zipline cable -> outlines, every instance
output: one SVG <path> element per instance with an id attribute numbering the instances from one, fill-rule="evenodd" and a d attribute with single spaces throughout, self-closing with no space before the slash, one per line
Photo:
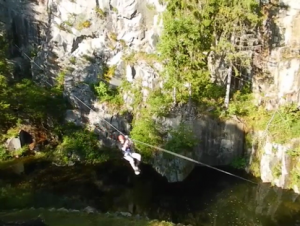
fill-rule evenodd
<path id="1" fill-rule="evenodd" d="M 234 174 L 220 169 L 201 162 L 185 156 L 159 147 L 137 140 L 130 138 L 129 139 L 137 143 L 143 144 L 144 145 L 161 151 L 175 156 L 200 165 L 210 168 L 223 173 L 237 178 L 257 185 L 258 184 L 250 180 Z M 109 122 L 103 117 L 102 119 L 110 126 L 120 133 L 121 134 L 125 136 L 128 136 L 125 134 Z M 97 112 L 85 103 L 75 95 L 72 96 L 76 99 L 89 109 L 94 112 L 97 113 Z M 31 62 L 32 60 L 26 53 L 23 53 Z M 44 70 L 40 66 L 33 61 L 37 67 L 38 66 L 40 69 Z M 52 88 L 52 85 L 48 82 L 46 81 L 47 85 L 48 83 Z M 17 45 L 16 46 L 20 49 Z"/>
<path id="2" fill-rule="evenodd" d="M 130 138 L 130 140 L 135 141 L 133 142 L 139 143 L 144 145 L 161 151 L 175 156 L 198 164 L 221 172 L 235 177 L 251 183 L 256 184 L 258 184 L 254 182 L 245 178 L 241 177 L 231 173 L 217 168 L 193 159 L 170 151 L 163 148 L 158 147 L 153 145 L 148 144 L 144 142 Z M 126 136 L 126 134 L 125 134 L 105 119 L 103 118 L 104 121 L 110 125 L 110 126 L 123 135 Z M 92 111 L 96 112 L 95 111 L 81 100 L 77 97 L 74 94 L 74 97 L 88 108 Z"/>

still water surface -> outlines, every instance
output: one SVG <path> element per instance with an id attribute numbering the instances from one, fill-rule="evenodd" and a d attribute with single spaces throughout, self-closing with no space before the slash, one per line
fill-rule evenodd
<path id="1" fill-rule="evenodd" d="M 169 220 L 175 223 L 210 226 L 300 226 L 300 199 L 297 194 L 261 183 L 257 181 L 259 185 L 252 184 L 207 168 L 197 167 L 186 180 L 180 183 L 167 183 L 166 179 L 157 174 L 150 166 L 142 165 L 142 174 L 137 177 L 133 173 L 129 166 L 122 161 L 114 161 L 94 166 L 88 165 L 76 165 L 72 167 L 57 167 L 48 162 L 33 162 L 21 163 L 0 171 L 0 211 L 16 208 L 42 207 L 46 208 L 59 207 L 82 209 L 87 206 L 91 206 L 103 212 L 124 211 L 147 216 L 154 219 Z M 16 168 L 24 168 L 24 174 L 16 175 Z"/>

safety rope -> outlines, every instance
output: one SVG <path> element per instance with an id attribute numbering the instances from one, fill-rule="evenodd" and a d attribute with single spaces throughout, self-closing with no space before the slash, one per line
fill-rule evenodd
<path id="1" fill-rule="evenodd" d="M 254 182 L 245 178 L 239 176 L 223 170 L 217 168 L 201 162 L 188 157 L 182 155 L 174 152 L 172 152 L 163 148 L 158 147 L 153 145 L 148 144 L 144 142 L 130 138 L 128 138 L 134 142 L 139 143 L 144 145 L 161 151 L 178 157 L 195 163 L 212 169 L 216 170 L 221 172 L 235 177 L 249 182 L 254 184 L 258 184 Z M 103 118 L 103 120 L 107 123 L 113 128 L 121 134 L 125 136 L 126 136 L 124 133 L 114 126 L 109 122 Z M 81 100 L 77 97 L 74 95 L 75 98 L 92 111 L 96 112 L 95 111 Z"/>
<path id="2" fill-rule="evenodd" d="M 177 157 L 206 167 L 210 168 L 223 173 L 237 178 L 257 185 L 257 183 L 250 180 L 234 174 L 220 169 L 201 162 L 185 156 L 174 152 L 172 152 L 163 148 L 158 147 L 141 141 L 130 138 L 128 138 L 134 142 L 142 144 L 146 146 L 151 147 L 153 148 Z M 116 131 L 125 136 L 127 135 L 125 134 L 117 128 L 111 123 L 109 122 L 103 117 L 102 119 L 110 126 L 116 130 Z M 98 113 L 75 95 L 72 96 L 75 98 L 85 106 L 92 111 L 96 113 Z M 24 55 L 37 66 L 41 69 L 43 70 L 43 68 L 42 68 L 31 59 L 27 54 L 23 52 Z M 52 85 L 48 82 L 46 80 L 44 81 L 52 87 Z M 16 44 L 16 47 L 20 49 Z"/>

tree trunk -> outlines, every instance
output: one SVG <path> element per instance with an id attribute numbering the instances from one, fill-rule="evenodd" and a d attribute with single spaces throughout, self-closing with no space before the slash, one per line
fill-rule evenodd
<path id="1" fill-rule="evenodd" d="M 226 89 L 225 102 L 225 107 L 227 110 L 229 105 L 230 91 L 231 84 L 232 70 L 232 64 L 230 64 L 230 66 L 228 70 L 227 81 Z"/>
<path id="2" fill-rule="evenodd" d="M 173 87 L 173 104 L 175 107 L 176 103 L 176 89 L 177 88 Z"/>
<path id="3" fill-rule="evenodd" d="M 232 70 L 233 66 L 231 61 L 230 64 L 228 71 L 227 79 L 226 92 L 224 104 L 226 109 L 228 109 L 230 96 L 231 81 L 232 75 Z M 236 35 L 232 34 L 231 39 L 231 44 L 234 45 L 235 40 L 235 36 Z"/>

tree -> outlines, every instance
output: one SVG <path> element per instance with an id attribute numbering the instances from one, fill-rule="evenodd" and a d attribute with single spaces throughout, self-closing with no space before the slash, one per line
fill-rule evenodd
<path id="1" fill-rule="evenodd" d="M 224 102 L 225 108 L 228 108 L 229 103 L 231 79 L 233 74 L 238 77 L 242 73 L 240 68 L 246 68 L 250 66 L 250 60 L 248 51 L 243 51 L 242 49 L 245 43 L 243 43 L 248 34 L 257 34 L 257 28 L 261 21 L 261 16 L 259 8 L 259 3 L 255 0 L 235 0 L 231 1 L 221 0 L 215 2 L 215 12 L 213 18 L 213 36 L 214 38 L 211 49 L 214 55 L 219 56 L 228 66 L 225 101 Z M 236 45 L 238 41 L 240 45 Z"/>
<path id="2" fill-rule="evenodd" d="M 172 92 L 175 87 L 176 93 L 176 99 L 187 103 L 189 90 L 184 85 L 190 83 L 194 99 L 200 100 L 204 98 L 210 97 L 211 93 L 205 92 L 206 87 L 211 84 L 207 62 L 207 58 L 211 54 L 224 58 L 225 63 L 232 68 L 228 71 L 228 82 L 230 82 L 232 75 L 238 76 L 244 68 L 250 64 L 250 60 L 248 56 L 241 48 L 237 47 L 237 40 L 244 40 L 248 34 L 255 34 L 257 28 L 261 20 L 259 8 L 259 3 L 255 0 L 232 0 L 234 1 L 218 0 L 195 1 L 193 0 L 174 0 L 168 2 L 168 8 L 164 15 L 164 30 L 158 45 L 158 49 L 165 68 L 163 75 L 165 82 L 165 89 Z"/>

